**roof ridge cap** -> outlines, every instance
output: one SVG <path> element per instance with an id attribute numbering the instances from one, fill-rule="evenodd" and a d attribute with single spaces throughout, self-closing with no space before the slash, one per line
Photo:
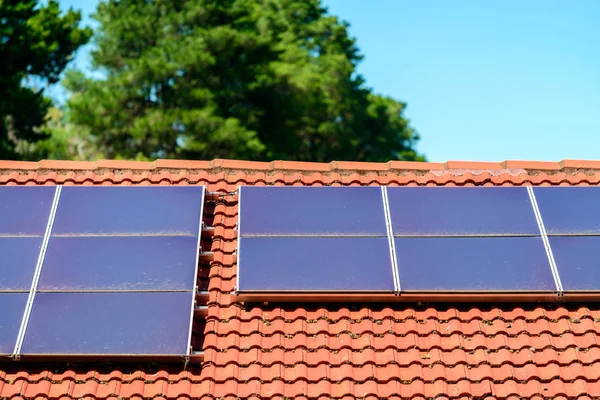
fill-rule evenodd
<path id="1" fill-rule="evenodd" d="M 86 161 L 60 160 L 20 161 L 0 160 L 0 170 L 30 171 L 51 170 L 86 171 L 109 170 L 151 170 L 174 169 L 201 170 L 258 171 L 267 172 L 271 171 L 292 172 L 358 172 L 413 171 L 479 171 L 524 170 L 528 172 L 600 169 L 600 160 L 564 160 L 557 162 L 509 160 L 501 162 L 463 161 L 431 162 L 401 161 L 375 162 L 333 161 L 327 163 L 296 161 L 274 160 L 269 162 L 263 161 L 250 161 L 227 159 L 215 159 L 210 161 L 200 160 L 188 160 L 158 159 L 154 161 L 109 160 Z"/>

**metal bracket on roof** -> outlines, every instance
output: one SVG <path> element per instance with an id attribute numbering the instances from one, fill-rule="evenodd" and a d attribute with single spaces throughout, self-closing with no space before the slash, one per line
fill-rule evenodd
<path id="1" fill-rule="evenodd" d="M 238 189 L 234 190 L 236 191 L 222 193 L 224 192 L 205 192 L 206 196 L 206 201 L 209 202 L 216 202 L 222 200 L 227 197 L 232 196 L 236 196 L 238 193 Z"/>
<path id="2" fill-rule="evenodd" d="M 194 315 L 197 316 L 202 317 L 206 317 L 208 313 L 208 306 L 196 306 L 194 309 Z"/>
<path id="3" fill-rule="evenodd" d="M 204 351 L 191 351 L 189 358 L 189 362 L 200 363 L 202 363 L 204 360 Z"/>
<path id="4" fill-rule="evenodd" d="M 214 252 L 210 251 L 201 251 L 199 254 L 199 261 L 202 263 L 207 263 L 213 261 L 214 257 Z"/>
<path id="5" fill-rule="evenodd" d="M 209 226 L 204 223 L 204 221 L 203 220 L 201 229 L 203 238 L 204 237 L 213 237 L 214 235 L 215 228 L 213 226 Z"/>

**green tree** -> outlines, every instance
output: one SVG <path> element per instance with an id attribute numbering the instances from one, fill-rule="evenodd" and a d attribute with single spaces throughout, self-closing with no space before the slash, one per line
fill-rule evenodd
<path id="1" fill-rule="evenodd" d="M 205 159 L 216 157 L 264 160 L 289 159 L 317 161 L 342 160 L 384 161 L 391 159 L 422 160 L 413 147 L 419 138 L 403 116 L 405 105 L 393 99 L 373 94 L 355 68 L 361 58 L 353 38 L 349 37 L 346 24 L 331 16 L 318 0 L 103 0 L 94 17 L 99 23 L 92 65 L 101 73 L 94 79 L 77 72 L 69 73 L 64 85 L 73 93 L 68 105 L 71 122 L 88 128 L 104 156 L 129 158 L 156 157 Z"/>
<path id="2" fill-rule="evenodd" d="M 25 140 L 17 139 L 15 149 L 21 158 L 27 160 L 55 159 L 92 160 L 103 156 L 95 146 L 94 139 L 89 133 L 87 128 L 71 124 L 61 108 L 54 107 L 50 107 L 44 124 L 37 130 L 46 138 L 34 142 L 30 142 Z"/>
<path id="3" fill-rule="evenodd" d="M 32 143 L 44 138 L 48 135 L 40 128 L 51 104 L 50 100 L 44 96 L 43 89 L 37 89 L 25 83 L 32 79 L 44 85 L 58 82 L 60 75 L 76 50 L 88 41 L 92 33 L 90 29 L 79 29 L 80 14 L 71 10 L 61 16 L 57 0 L 49 0 L 45 6 L 40 6 L 37 0 L 0 0 L 0 158 L 19 158 L 15 147 L 20 143 Z"/>

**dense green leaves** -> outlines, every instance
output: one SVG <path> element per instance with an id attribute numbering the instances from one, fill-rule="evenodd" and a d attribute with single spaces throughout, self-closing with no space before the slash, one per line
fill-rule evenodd
<path id="1" fill-rule="evenodd" d="M 0 0 L 0 157 L 5 158 L 17 157 L 16 148 L 20 145 L 28 144 L 47 137 L 47 133 L 40 129 L 51 103 L 43 94 L 43 90 L 25 84 L 25 80 L 34 79 L 41 85 L 56 83 L 59 79 L 61 73 L 77 48 L 86 43 L 91 35 L 91 29 L 79 29 L 80 14 L 72 10 L 61 16 L 57 1 L 49 0 L 45 6 L 40 6 L 38 0 Z"/>
<path id="2" fill-rule="evenodd" d="M 194 158 L 289 159 L 319 161 L 340 160 L 385 161 L 391 159 L 423 159 L 413 150 L 418 137 L 403 117 L 404 104 L 372 93 L 355 70 L 360 58 L 354 39 L 348 36 L 346 25 L 327 13 L 318 0 L 104 0 L 99 6 L 95 17 L 99 23 L 92 60 L 101 77 L 90 78 L 78 73 L 70 73 L 64 85 L 73 93 L 68 103 L 70 122 L 89 130 L 103 155 L 112 158 Z"/>

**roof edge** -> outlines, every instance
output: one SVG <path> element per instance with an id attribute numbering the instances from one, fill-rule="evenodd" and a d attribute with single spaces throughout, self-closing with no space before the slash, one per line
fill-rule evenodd
<path id="1" fill-rule="evenodd" d="M 121 160 L 74 161 L 60 160 L 42 160 L 37 162 L 0 160 L 0 170 L 23 171 L 63 170 L 72 171 L 125 170 L 147 171 L 168 169 L 173 170 L 207 170 L 258 171 L 321 172 L 337 172 L 366 171 L 370 172 L 403 171 L 413 171 L 474 170 L 483 171 L 506 170 L 524 170 L 528 172 L 556 172 L 568 170 L 600 170 L 600 160 L 564 160 L 557 162 L 508 160 L 501 162 L 456 161 L 434 162 L 390 161 L 386 163 L 367 162 L 334 161 L 327 163 L 321 163 L 277 160 L 269 162 L 222 159 L 215 159 L 211 161 L 158 159 L 152 162 Z"/>

